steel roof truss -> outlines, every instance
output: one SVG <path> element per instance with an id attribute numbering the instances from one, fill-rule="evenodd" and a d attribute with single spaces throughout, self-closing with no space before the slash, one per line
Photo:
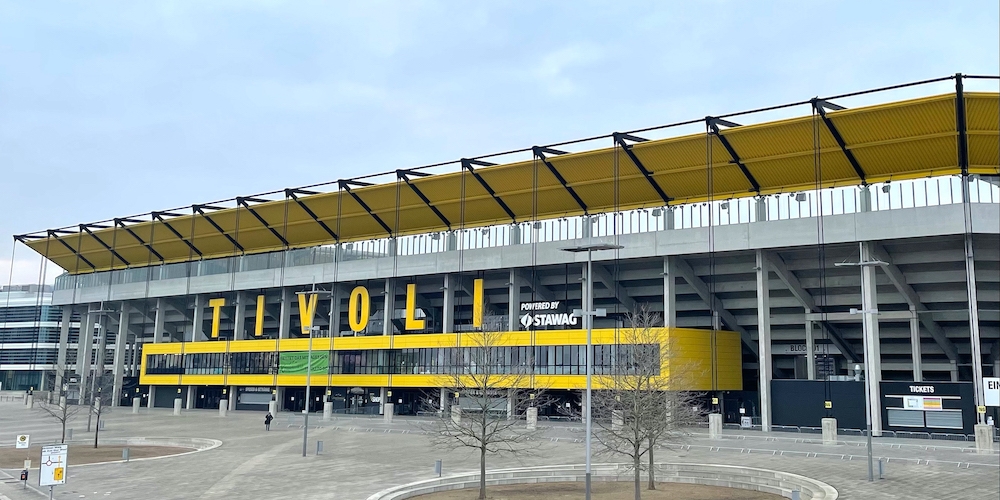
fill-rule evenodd
<path id="1" fill-rule="evenodd" d="M 350 194 L 355 201 L 387 232 L 390 238 L 393 236 L 393 230 L 376 214 L 370 208 L 356 193 L 351 190 L 351 184 L 365 186 L 367 186 L 371 184 L 355 181 L 341 180 L 339 182 L 339 186 Z"/>
<path id="2" fill-rule="evenodd" d="M 478 160 L 462 159 L 461 162 L 463 168 L 469 171 L 480 184 L 491 196 L 499 205 L 511 219 L 513 223 L 517 222 L 515 214 L 503 200 L 496 193 L 486 181 L 477 173 L 473 167 L 473 165 L 482 166 L 492 166 L 494 164 Z"/>
<path id="3" fill-rule="evenodd" d="M 710 129 L 710 133 L 716 136 L 720 141 L 731 157 L 731 163 L 736 164 L 752 187 L 751 191 L 753 191 L 759 194 L 761 189 L 759 183 L 750 172 L 726 137 L 720 132 L 719 125 L 730 127 L 736 127 L 740 125 L 723 119 L 708 117 L 706 120 Z"/>
<path id="4" fill-rule="evenodd" d="M 248 201 L 252 201 L 256 203 L 266 202 L 268 200 L 263 200 L 248 198 L 238 197 L 237 202 L 245 208 L 263 225 L 285 246 L 289 246 L 287 240 L 277 231 L 261 216 L 249 205 Z"/>
<path id="5" fill-rule="evenodd" d="M 127 266 L 132 265 L 125 259 L 114 249 L 94 233 L 90 229 L 90 227 L 107 227 L 105 226 L 97 226 L 93 225 L 81 224 L 80 229 L 88 234 L 99 243 L 99 244 L 112 253 L 113 256 L 118 259 Z"/>
<path id="6" fill-rule="evenodd" d="M 451 223 L 431 202 L 418 187 L 411 183 L 409 176 L 412 175 L 419 177 L 425 177 L 430 175 L 430 174 L 408 170 L 397 170 L 397 177 L 403 180 L 418 197 L 424 202 L 427 207 L 431 209 L 440 220 L 451 230 Z"/>
<path id="7" fill-rule="evenodd" d="M 161 215 L 180 216 L 177 214 L 172 214 L 164 212 L 152 212 L 151 216 L 155 219 L 163 223 L 166 228 L 179 239 L 185 243 L 185 244 L 201 258 L 203 254 L 192 242 L 185 238 L 166 220 Z"/>
<path id="8" fill-rule="evenodd" d="M 127 232 L 142 245 L 152 254 L 155 255 L 162 263 L 164 260 L 163 256 L 156 251 L 150 244 L 146 242 L 140 237 L 129 227 L 124 224 L 125 221 L 134 222 L 143 222 L 129 219 L 115 219 L 115 224 L 123 229 Z"/>
<path id="9" fill-rule="evenodd" d="M 631 146 L 625 142 L 627 140 L 635 142 L 645 142 L 649 140 L 647 139 L 623 133 L 613 133 L 614 142 L 619 145 L 632 162 L 643 175 L 652 188 L 654 189 L 663 201 L 666 206 L 673 199 L 668 196 L 653 177 L 652 172 L 649 171 L 638 158 L 631 149 Z"/>
<path id="10" fill-rule="evenodd" d="M 587 206 L 573 188 L 569 185 L 565 179 L 545 155 L 546 153 L 553 154 L 564 154 L 558 151 L 547 148 L 533 147 L 532 149 L 535 156 L 541 160 L 542 162 L 576 202 L 580 208 L 586 214 L 589 212 Z"/>
<path id="11" fill-rule="evenodd" d="M 340 241 L 338 235 L 310 209 L 306 203 L 297 196 L 297 193 L 306 194 L 316 194 L 313 192 L 290 189 L 286 189 L 285 192 L 287 197 L 291 198 L 304 211 L 330 236 L 336 241 Z"/>
<path id="12" fill-rule="evenodd" d="M 855 157 L 831 119 L 826 113 L 826 109 L 837 110 L 847 109 L 841 106 L 819 99 L 814 99 L 812 103 L 814 109 L 820 116 L 826 127 L 833 137 L 858 176 L 863 185 L 867 185 L 866 174 Z"/>
<path id="13" fill-rule="evenodd" d="M 244 247 L 237 242 L 234 238 L 227 233 L 210 217 L 205 213 L 204 209 L 218 210 L 222 208 L 218 207 L 214 207 L 206 205 L 193 205 L 192 207 L 193 211 L 199 214 L 214 228 L 243 253 L 245 251 Z"/>
<path id="14" fill-rule="evenodd" d="M 81 260 L 93 269 L 96 270 L 96 266 L 87 259 L 81 255 L 81 253 L 64 241 L 57 236 L 56 240 L 73 253 L 77 258 Z M 48 230 L 49 237 L 55 236 L 59 232 L 65 232 L 67 231 L 52 230 Z M 75 234 L 80 234 L 82 238 L 82 233 L 72 233 Z"/>

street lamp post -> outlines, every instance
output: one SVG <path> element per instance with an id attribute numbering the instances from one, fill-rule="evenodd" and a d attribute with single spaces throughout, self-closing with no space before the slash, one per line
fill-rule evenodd
<path id="1" fill-rule="evenodd" d="M 574 310 L 572 315 L 583 318 L 586 331 L 586 339 L 587 345 L 586 352 L 585 433 L 586 460 L 585 465 L 585 500 L 591 500 L 591 478 L 592 406 L 592 385 L 593 363 L 592 334 L 593 317 L 606 315 L 606 309 L 593 309 L 592 252 L 603 250 L 615 250 L 625 248 L 619 245 L 599 242 L 564 248 L 560 249 L 572 253 L 587 252 L 587 266 L 585 295 L 583 303 L 583 309 Z"/>
<path id="2" fill-rule="evenodd" d="M 311 363 L 313 339 L 321 330 L 319 326 L 312 325 L 309 330 L 307 357 L 306 381 L 303 414 L 304 418 L 303 433 L 302 456 L 307 457 L 308 439 L 308 426 L 309 412 L 311 401 Z M 333 295 L 333 291 L 317 290 L 313 284 L 313 290 L 295 293 L 298 295 Z"/>

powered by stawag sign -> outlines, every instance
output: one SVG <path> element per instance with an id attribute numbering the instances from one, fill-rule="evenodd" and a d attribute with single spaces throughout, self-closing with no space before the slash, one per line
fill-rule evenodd
<path id="1" fill-rule="evenodd" d="M 580 318 L 573 315 L 568 312 L 564 301 L 536 301 L 520 303 L 520 314 L 519 321 L 523 329 L 527 330 L 548 329 L 559 329 L 578 328 L 580 324 Z"/>

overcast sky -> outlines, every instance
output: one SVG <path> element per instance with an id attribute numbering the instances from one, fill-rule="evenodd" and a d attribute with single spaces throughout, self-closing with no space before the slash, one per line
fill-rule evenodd
<path id="1" fill-rule="evenodd" d="M 891 1 L 541 2 L 171 2 L 0 2 L 0 284 L 9 283 L 12 235 L 464 157 L 951 74 L 1000 74 L 998 1 Z M 13 269 L 13 283 L 37 283 L 40 259 L 28 248 L 18 244 Z M 878 99 L 884 100 L 949 91 L 947 84 Z"/>

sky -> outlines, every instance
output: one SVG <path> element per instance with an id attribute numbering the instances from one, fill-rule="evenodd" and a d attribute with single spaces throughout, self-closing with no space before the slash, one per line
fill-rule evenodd
<path id="1" fill-rule="evenodd" d="M 19 243 L 13 251 L 13 235 L 479 155 L 953 74 L 1000 74 L 1000 2 L 991 1 L 709 1 L 521 2 L 397 1 L 31 2 L 0 0 L 0 284 L 38 283 L 42 268 L 38 255 Z M 897 92 L 871 102 L 948 92 L 952 83 Z M 62 271 L 50 264 L 42 280 L 49 282 Z M 865 97 L 843 104 L 866 105 Z"/>

